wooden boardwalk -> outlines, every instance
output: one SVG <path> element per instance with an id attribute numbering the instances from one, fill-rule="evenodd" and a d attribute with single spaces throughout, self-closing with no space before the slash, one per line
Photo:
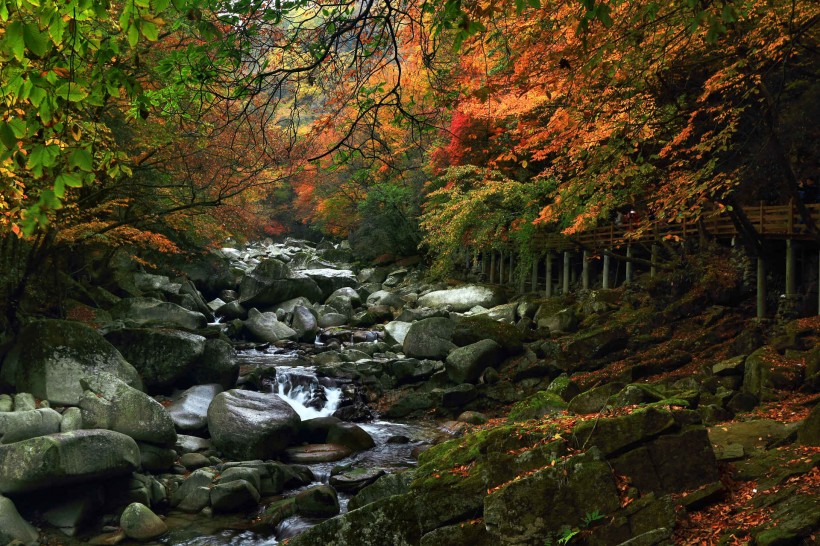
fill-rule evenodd
<path id="1" fill-rule="evenodd" d="M 569 236 L 542 230 L 532 238 L 533 248 L 548 251 L 571 251 L 581 249 L 598 250 L 615 248 L 629 243 L 640 242 L 650 242 L 662 239 L 685 239 L 702 234 L 707 236 L 722 239 L 730 239 L 739 235 L 737 228 L 727 212 L 722 212 L 694 223 L 684 220 L 678 223 L 655 221 L 648 226 L 644 223 L 613 225 L 593 229 Z M 751 225 L 763 239 L 772 239 L 813 240 L 814 238 L 798 213 L 793 203 L 786 205 L 761 205 L 756 207 L 743 209 Z M 816 225 L 820 225 L 820 204 L 805 205 Z M 636 229 L 640 225 L 642 229 Z"/>

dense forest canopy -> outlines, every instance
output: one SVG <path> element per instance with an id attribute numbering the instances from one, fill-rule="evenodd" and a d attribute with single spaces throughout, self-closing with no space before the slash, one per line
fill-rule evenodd
<path id="1" fill-rule="evenodd" d="M 523 245 L 534 228 L 573 233 L 612 221 L 620 210 L 634 210 L 644 230 L 651 220 L 682 223 L 729 210 L 743 227 L 743 204 L 793 201 L 802 216 L 818 180 L 818 4 L 807 0 L 672 1 L 494 0 L 429 2 L 418 0 L 313 1 L 109 0 L 0 0 L 0 90 L 4 107 L 0 124 L 0 220 L 5 256 L 21 269 L 3 283 L 20 288 L 32 266 L 59 247 L 134 245 L 172 253 L 185 241 L 209 242 L 287 232 L 304 224 L 327 234 L 347 236 L 365 253 L 429 251 L 445 272 L 450 256 L 465 245 Z"/>

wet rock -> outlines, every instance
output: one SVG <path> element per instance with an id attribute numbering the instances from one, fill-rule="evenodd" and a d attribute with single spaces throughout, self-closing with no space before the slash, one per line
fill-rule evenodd
<path id="1" fill-rule="evenodd" d="M 174 447 L 179 453 L 191 453 L 209 451 L 212 447 L 211 440 L 188 435 L 178 434 L 177 438 L 177 442 Z"/>
<path id="2" fill-rule="evenodd" d="M 257 491 L 262 492 L 262 469 L 267 470 L 266 474 L 270 474 L 270 468 L 266 467 L 255 467 L 238 466 L 226 468 L 220 475 L 219 484 L 225 484 L 234 481 L 243 480 L 252 485 Z"/>
<path id="3" fill-rule="evenodd" d="M 180 331 L 160 329 L 125 329 L 107 334 L 106 339 L 119 349 L 123 355 L 139 372 L 145 383 L 145 388 L 150 392 L 168 390 L 176 386 L 188 386 L 184 383 L 190 383 L 190 376 L 195 364 L 204 354 L 206 341 L 202 336 Z"/>
<path id="4" fill-rule="evenodd" d="M 62 417 L 59 413 L 49 408 L 42 408 L 37 410 L 18 411 L 7 413 L 0 413 L 0 444 L 7 444 L 39 436 L 60 432 Z"/>
<path id="5" fill-rule="evenodd" d="M 358 468 L 338 473 L 331 476 L 329 481 L 330 485 L 339 491 L 346 492 L 355 492 L 373 483 L 382 476 L 385 476 L 385 470 L 377 468 Z"/>
<path id="6" fill-rule="evenodd" d="M 391 496 L 404 494 L 409 491 L 414 475 L 413 470 L 406 470 L 398 473 L 384 475 L 378 478 L 373 483 L 362 488 L 349 502 L 348 509 L 353 510 Z"/>
<path id="7" fill-rule="evenodd" d="M 27 325 L 21 332 L 17 341 L 6 356 L 0 372 L 0 382 L 15 387 L 18 391 L 30 393 L 40 399 L 48 400 L 53 404 L 76 405 L 82 393 L 78 378 L 90 374 L 108 372 L 138 389 L 142 389 L 142 382 L 137 371 L 123 356 L 120 352 L 93 329 L 78 322 L 55 320 L 40 320 Z"/>
<path id="8" fill-rule="evenodd" d="M 335 490 L 331 487 L 324 485 L 319 485 L 305 490 L 296 495 L 295 500 L 295 504 L 297 513 L 310 517 L 330 517 L 340 513 L 340 508 L 338 498 Z"/>
<path id="9" fill-rule="evenodd" d="M 146 506 L 140 503 L 131 503 L 123 512 L 120 518 L 120 526 L 128 537 L 140 541 L 146 541 L 159 537 L 167 532 L 168 528 L 164 521 Z"/>
<path id="10" fill-rule="evenodd" d="M 217 394 L 208 410 L 208 427 L 214 446 L 228 456 L 242 460 L 271 459 L 283 451 L 295 438 L 300 418 L 288 403 L 275 394 L 266 394 L 236 389 Z"/>
<path id="11" fill-rule="evenodd" d="M 198 469 L 191 473 L 173 493 L 171 497 L 171 506 L 177 508 L 182 511 L 192 513 L 198 512 L 210 503 L 210 489 L 216 474 L 210 470 L 204 469 Z"/>
<path id="12" fill-rule="evenodd" d="M 364 429 L 353 423 L 339 422 L 331 425 L 328 430 L 327 436 L 325 440 L 328 443 L 346 446 L 355 452 L 370 449 L 376 445 L 373 439 Z"/>
<path id="13" fill-rule="evenodd" d="M 177 438 L 172 419 L 163 406 L 158 402 L 144 393 L 131 387 L 110 374 L 102 373 L 92 377 L 86 377 L 80 380 L 85 390 L 79 402 L 85 427 L 111 430 L 125 434 L 136 440 L 167 446 L 174 446 Z"/>
<path id="14" fill-rule="evenodd" d="M 246 320 L 249 311 L 238 301 L 231 301 L 224 304 L 214 310 L 215 315 L 231 321 L 235 319 Z"/>
<path id="15" fill-rule="evenodd" d="M 121 320 L 127 327 L 136 328 L 179 328 L 187 330 L 194 330 L 205 328 L 207 324 L 207 319 L 202 313 L 191 311 L 173 303 L 165 302 L 152 298 L 124 298 L 109 310 L 113 318 Z"/>
<path id="16" fill-rule="evenodd" d="M 205 430 L 208 425 L 208 408 L 215 397 L 223 390 L 221 385 L 215 384 L 194 386 L 181 393 L 168 408 L 168 412 L 177 430 L 183 432 L 195 432 Z"/>
<path id="17" fill-rule="evenodd" d="M 128 474 L 137 468 L 140 462 L 139 450 L 133 439 L 121 433 L 105 430 L 83 430 L 33 438 L 7 445 L 0 445 L 0 493 L 20 493 Z"/>
<path id="18" fill-rule="evenodd" d="M 291 326 L 297 335 L 297 339 L 302 341 L 311 342 L 315 340 L 318 329 L 318 323 L 312 312 L 306 306 L 298 305 L 294 307 Z"/>
<path id="19" fill-rule="evenodd" d="M 343 459 L 351 455 L 354 451 L 346 446 L 335 444 L 311 444 L 288 448 L 285 451 L 286 459 L 292 463 L 305 464 L 312 464 L 324 462 L 331 462 Z"/>
<path id="20" fill-rule="evenodd" d="M 187 470 L 191 471 L 210 466 L 211 462 L 208 457 L 200 453 L 184 453 L 179 459 L 179 463 Z"/>

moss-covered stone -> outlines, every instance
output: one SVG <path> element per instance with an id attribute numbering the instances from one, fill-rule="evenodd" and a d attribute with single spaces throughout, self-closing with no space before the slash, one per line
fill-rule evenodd
<path id="1" fill-rule="evenodd" d="M 608 419 L 584 421 L 576 426 L 573 432 L 574 441 L 578 447 L 587 447 L 596 446 L 607 456 L 617 453 L 646 442 L 660 434 L 676 427 L 676 422 L 671 412 L 666 411 L 655 408 L 638 409 L 630 414 Z"/>
<path id="2" fill-rule="evenodd" d="M 515 404 L 512 408 L 509 415 L 509 419 L 514 422 L 518 422 L 533 419 L 539 419 L 544 416 L 553 413 L 566 409 L 567 405 L 561 397 L 556 393 L 545 391 L 539 391 L 539 392 Z"/>

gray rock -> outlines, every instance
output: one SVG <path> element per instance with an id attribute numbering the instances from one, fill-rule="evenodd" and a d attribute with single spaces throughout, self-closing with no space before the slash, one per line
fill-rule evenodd
<path id="1" fill-rule="evenodd" d="M 19 411 L 8 413 L 0 413 L 0 444 L 8 444 L 27 439 L 59 432 L 62 416 L 51 408 L 42 408 L 37 410 Z"/>
<path id="2" fill-rule="evenodd" d="M 214 399 L 208 410 L 209 430 L 215 447 L 227 455 L 241 460 L 270 459 L 279 454 L 295 439 L 300 418 L 288 403 L 275 394 L 267 394 L 235 389 L 218 394 Z"/>
<path id="3" fill-rule="evenodd" d="M 535 315 L 534 322 L 538 328 L 546 328 L 551 332 L 572 332 L 576 330 L 578 326 L 579 320 L 573 309 L 569 308 L 563 309 L 556 312 L 549 312 L 552 306 L 546 305 L 539 308 Z"/>
<path id="4" fill-rule="evenodd" d="M 248 482 L 242 479 L 226 482 L 221 482 L 212 488 L 210 494 L 210 498 L 211 506 L 215 512 L 234 512 L 254 509 L 258 504 L 260 497 L 258 490 Z"/>
<path id="5" fill-rule="evenodd" d="M 180 486 L 171 496 L 171 506 L 177 508 L 182 511 L 193 513 L 199 511 L 210 503 L 210 488 L 215 476 L 214 472 L 204 469 L 198 469 L 191 473 Z M 204 497 L 202 493 L 204 489 Z"/>
<path id="6" fill-rule="evenodd" d="M 177 458 L 177 452 L 170 448 L 159 446 L 142 442 L 138 442 L 138 446 L 140 450 L 141 464 L 141 468 L 150 472 L 162 472 L 167 471 L 172 468 Z"/>
<path id="7" fill-rule="evenodd" d="M 79 407 L 67 407 L 63 413 L 60 428 L 60 432 L 69 432 L 83 429 L 82 413 Z"/>
<path id="8" fill-rule="evenodd" d="M 55 495 L 42 499 L 47 507 L 43 513 L 43 520 L 68 536 L 75 536 L 85 526 L 98 518 L 101 511 L 105 504 L 105 493 L 102 486 L 95 484 L 89 484 L 83 487 L 68 489 L 64 495 Z"/>
<path id="9" fill-rule="evenodd" d="M 13 400 L 11 396 L 7 394 L 0 394 L 0 413 L 13 411 L 14 405 Z"/>
<path id="10" fill-rule="evenodd" d="M 421 358 L 428 358 L 442 360 L 457 346 L 450 340 L 456 325 L 451 320 L 443 318 L 428 318 L 412 324 L 408 330 L 403 343 L 403 351 L 408 357 Z"/>
<path id="11" fill-rule="evenodd" d="M 358 468 L 332 475 L 329 481 L 330 485 L 339 491 L 348 492 L 356 492 L 367 486 L 372 484 L 379 478 L 385 475 L 385 470 L 378 468 Z"/>
<path id="12" fill-rule="evenodd" d="M 302 341 L 310 342 L 315 340 L 318 329 L 318 323 L 312 312 L 306 306 L 298 305 L 293 308 L 293 317 L 291 325 L 292 329 L 297 333 L 297 338 Z"/>
<path id="13" fill-rule="evenodd" d="M 36 402 L 34 397 L 31 393 L 25 392 L 19 392 L 13 395 L 14 405 L 14 411 L 16 412 L 31 411 L 37 409 Z"/>
<path id="14" fill-rule="evenodd" d="M 211 449 L 212 445 L 210 440 L 193 436 L 181 434 L 178 434 L 177 441 L 175 448 L 179 453 L 191 453 L 207 451 Z"/>
<path id="15" fill-rule="evenodd" d="M 455 312 L 465 312 L 478 305 L 487 308 L 495 307 L 505 302 L 506 298 L 501 288 L 477 285 L 465 285 L 460 287 L 446 290 L 433 291 L 419 297 L 418 306 L 437 308 L 448 306 Z"/>
<path id="16" fill-rule="evenodd" d="M 217 384 L 206 384 L 192 387 L 180 394 L 168 408 L 168 413 L 178 431 L 200 431 L 206 429 L 208 424 L 208 408 L 216 395 L 223 391 L 222 386 Z"/>
<path id="17" fill-rule="evenodd" d="M 31 323 L 22 330 L 16 343 L 6 357 L 0 373 L 0 382 L 13 386 L 19 391 L 29 392 L 40 399 L 49 400 L 52 404 L 67 405 L 77 405 L 82 392 L 78 378 L 102 372 L 109 372 L 137 389 L 142 389 L 142 382 L 137 371 L 123 356 L 120 352 L 93 329 L 78 322 L 55 320 L 42 320 Z"/>
<path id="18" fill-rule="evenodd" d="M 323 293 L 317 284 L 315 280 L 301 272 L 294 271 L 284 262 L 274 259 L 269 259 L 260 263 L 252 270 L 246 273 L 240 284 L 240 301 L 245 307 L 269 306 L 299 297 L 304 297 L 312 303 L 323 299 Z"/>
<path id="19" fill-rule="evenodd" d="M 385 331 L 387 340 L 396 344 L 402 345 L 407 334 L 412 324 L 411 322 L 396 321 L 392 321 L 384 325 L 384 331 Z"/>
<path id="20" fill-rule="evenodd" d="M 309 308 L 312 306 L 312 302 L 304 297 L 298 297 L 279 303 L 276 306 L 278 310 L 282 310 L 286 313 L 293 313 L 298 306 Z"/>
<path id="21" fill-rule="evenodd" d="M 344 326 L 348 321 L 348 317 L 344 315 L 338 313 L 332 312 L 328 312 L 330 313 L 321 314 L 318 320 L 319 327 L 324 328 L 328 328 L 340 326 Z"/>
<path id="22" fill-rule="evenodd" d="M 36 529 L 22 518 L 11 500 L 0 495 L 0 543 L 5 544 L 10 544 L 14 541 L 18 541 L 27 546 L 33 546 L 38 544 L 38 533 Z"/>
<path id="23" fill-rule="evenodd" d="M 191 471 L 210 466 L 211 462 L 208 457 L 200 453 L 185 453 L 179 459 L 179 463 L 188 470 Z"/>
<path id="24" fill-rule="evenodd" d="M 476 383 L 484 370 L 488 367 L 497 368 L 503 359 L 503 352 L 501 346 L 493 340 L 487 339 L 453 350 L 447 357 L 445 366 L 449 379 L 455 383 Z"/>
<path id="25" fill-rule="evenodd" d="M 190 376 L 195 364 L 204 354 L 206 341 L 204 337 L 186 332 L 164 329 L 125 329 L 107 334 L 106 339 L 119 349 L 123 355 L 139 372 L 145 383 L 145 388 L 150 392 L 159 390 L 164 391 L 190 382 Z"/>
<path id="26" fill-rule="evenodd" d="M 413 480 L 414 474 L 412 470 L 407 470 L 392 474 L 388 474 L 380 477 L 373 483 L 360 490 L 349 502 L 348 509 L 353 510 L 382 499 L 392 496 L 407 493 Z"/>
<path id="27" fill-rule="evenodd" d="M 144 393 L 133 388 L 109 374 L 102 373 L 95 376 L 82 378 L 81 382 L 86 390 L 79 402 L 84 426 L 90 428 L 114 430 L 137 440 L 159 445 L 172 446 L 176 443 L 177 438 L 172 419 L 163 406 L 158 402 Z"/>
<path id="28" fill-rule="evenodd" d="M 260 468 L 246 467 L 231 467 L 226 469 L 221 473 L 219 481 L 220 484 L 225 484 L 234 481 L 243 480 L 249 483 L 258 491 L 262 492 L 262 485 Z"/>
<path id="29" fill-rule="evenodd" d="M 139 328 L 150 327 L 157 327 L 180 328 L 188 330 L 195 330 L 203 328 L 207 325 L 207 319 L 202 313 L 191 311 L 173 303 L 165 302 L 152 298 L 125 298 L 109 309 L 113 318 L 121 320 L 126 326 Z"/>
<path id="30" fill-rule="evenodd" d="M 120 518 L 120 526 L 128 537 L 139 541 L 151 540 L 164 534 L 169 530 L 164 521 L 146 506 L 140 503 L 131 503 L 123 512 Z"/>
<path id="31" fill-rule="evenodd" d="M 230 320 L 238 319 L 243 320 L 247 318 L 248 310 L 238 301 L 231 301 L 223 305 L 215 310 L 215 315 Z"/>
<path id="32" fill-rule="evenodd" d="M 139 466 L 140 458 L 138 446 L 132 438 L 117 432 L 105 430 L 83 430 L 49 435 L 0 446 L 0 493 L 19 493 L 129 474 Z"/>
<path id="33" fill-rule="evenodd" d="M 378 291 L 371 293 L 367 298 L 366 302 L 369 307 L 376 306 L 385 306 L 391 308 L 400 309 L 405 305 L 405 301 L 398 295 L 392 292 L 384 290 L 378 290 Z"/>
<path id="34" fill-rule="evenodd" d="M 249 311 L 248 319 L 244 323 L 245 329 L 258 341 L 273 343 L 285 339 L 297 339 L 297 332 L 285 324 L 277 319 L 276 313 L 268 312 L 262 313 L 255 309 Z"/>
<path id="35" fill-rule="evenodd" d="M 208 339 L 205 343 L 205 348 L 201 358 L 193 365 L 192 376 L 194 383 L 199 385 L 203 384 L 216 383 L 220 385 L 225 389 L 230 389 L 235 385 L 239 375 L 239 363 L 236 358 L 236 353 L 230 343 L 221 339 Z"/>
<path id="36" fill-rule="evenodd" d="M 322 300 L 326 300 L 332 293 L 341 288 L 348 287 L 354 287 L 358 284 L 352 271 L 348 270 L 326 269 L 308 269 L 301 272 L 305 275 L 314 280 L 322 292 Z"/>

